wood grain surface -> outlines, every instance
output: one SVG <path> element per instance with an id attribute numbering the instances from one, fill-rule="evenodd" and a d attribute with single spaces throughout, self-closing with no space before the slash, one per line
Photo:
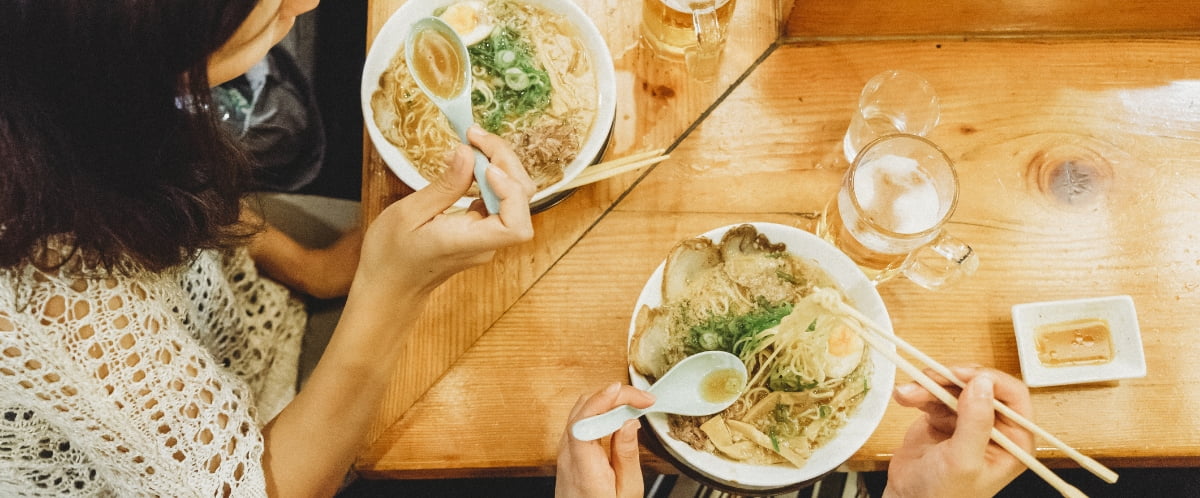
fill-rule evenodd
<path id="1" fill-rule="evenodd" d="M 977 363 L 1020 376 L 1009 308 L 1016 303 L 1121 294 L 1131 294 L 1138 311 L 1149 374 L 1145 378 L 1034 390 L 1035 422 L 1085 453 L 1113 466 L 1200 465 L 1200 378 L 1193 370 L 1200 349 L 1200 136 L 1200 39 L 1191 37 L 1123 36 L 899 39 L 773 44 L 787 9 L 770 2 L 740 1 L 720 82 L 701 86 L 636 45 L 638 15 L 612 1 L 581 2 L 609 39 L 620 76 L 617 126 L 610 157 L 677 143 L 671 159 L 646 173 L 631 173 L 582 188 L 562 204 L 535 216 L 536 240 L 498 255 L 495 263 L 460 275 L 439 290 L 410 345 L 358 469 L 367 477 L 413 478 L 552 474 L 556 448 L 569 410 L 579 395 L 628 378 L 624 350 L 633 304 L 646 279 L 675 242 L 718 226 L 745 221 L 772 221 L 809 229 L 846 171 L 839 145 L 862 84 L 884 69 L 910 69 L 928 78 L 942 99 L 942 123 L 929 135 L 957 164 L 962 192 L 949 230 L 980 252 L 981 268 L 973 278 L 952 289 L 932 293 L 901 279 L 879 286 L 897 333 L 944 364 Z M 846 468 L 882 469 L 916 413 L 891 405 L 879 429 Z M 376 157 L 364 165 L 364 206 L 368 219 L 404 191 Z M 372 1 L 372 31 L 401 2 Z M 671 466 L 647 450 L 642 459 L 649 468 L 673 473 Z M 1037 456 L 1053 466 L 1072 465 L 1046 447 Z M 816 8 L 802 1 L 795 10 Z"/>
<path id="2" fill-rule="evenodd" d="M 807 229 L 836 188 L 845 166 L 839 144 L 859 87 L 875 72 L 900 67 L 925 74 L 943 99 L 942 124 L 929 135 L 956 161 L 962 187 L 959 206 L 949 229 L 979 250 L 983 264 L 976 277 L 951 290 L 931 293 L 901 279 L 880 286 L 898 333 L 941 362 L 986 364 L 1019 376 L 1009 307 L 1022 302 L 1122 294 L 1132 295 L 1139 312 L 1149 372 L 1144 379 L 1035 390 L 1036 421 L 1080 450 L 1113 465 L 1200 463 L 1200 378 L 1190 374 L 1190 358 L 1200 357 L 1195 335 L 1200 319 L 1194 312 L 1200 286 L 1200 218 L 1200 114 L 1196 40 L 1091 41 L 882 42 L 779 47 L 674 150 L 672 159 L 654 169 L 578 240 L 454 364 L 450 371 L 376 440 L 359 465 L 368 475 L 393 477 L 540 474 L 552 472 L 556 445 L 566 414 L 578 394 L 627 377 L 623 351 L 632 306 L 646 278 L 676 241 L 718 226 L 745 221 L 775 221 Z M 847 467 L 882 469 L 915 413 L 892 405 L 878 431 Z M 1073 195 L 1057 191 L 1041 179 L 1066 166 L 1090 173 Z M 1139 407 L 1172 424 L 1146 424 L 1124 407 Z M 1038 456 L 1062 466 L 1061 454 L 1043 449 Z M 666 467 L 654 454 L 644 455 L 650 468 Z"/>
<path id="3" fill-rule="evenodd" d="M 578 191 L 558 205 L 533 217 L 537 241 L 499 252 L 493 264 L 465 271 L 444 284 L 435 293 L 402 357 L 399 376 L 390 388 L 372 433 L 372 439 L 388 429 L 471 345 L 577 241 L 641 173 L 631 172 Z M 787 11 L 778 0 L 744 0 L 739 3 L 729 26 L 728 41 L 716 82 L 704 83 L 688 77 L 683 64 L 656 58 L 652 51 L 640 44 L 641 4 L 608 0 L 581 4 L 603 34 L 614 59 L 617 84 L 616 122 L 606 158 L 615 158 L 647 150 L 670 147 L 777 41 Z M 389 171 L 369 142 L 365 146 L 363 189 L 364 219 L 371 220 L 388 205 L 411 191 Z M 387 18 L 404 2 L 399 0 L 379 0 L 370 2 L 368 40 L 372 40 Z"/>
<path id="4" fill-rule="evenodd" d="M 1193 0 L 1091 0 L 1033 0 L 1011 1 L 977 0 L 900 0 L 884 1 L 862 0 L 798 0 L 787 23 L 786 37 L 794 39 L 848 39 L 964 36 L 977 37 L 1031 37 L 1092 36 L 1115 37 L 1158 35 L 1191 35 L 1200 27 L 1200 2 Z"/>

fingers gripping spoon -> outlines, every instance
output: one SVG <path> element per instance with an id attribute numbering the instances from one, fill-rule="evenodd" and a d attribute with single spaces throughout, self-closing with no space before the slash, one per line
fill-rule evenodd
<path id="1" fill-rule="evenodd" d="M 405 54 L 409 69 L 420 89 L 447 117 L 452 127 L 464 144 L 470 144 L 466 131 L 474 124 L 471 102 L 472 81 L 470 60 L 466 47 L 453 29 L 438 17 L 427 17 L 419 20 L 411 27 L 405 45 Z M 499 200 L 487 181 L 485 174 L 490 162 L 480 150 L 474 149 L 474 175 L 488 212 L 493 215 L 499 211 Z"/>
<path id="2" fill-rule="evenodd" d="M 748 380 L 746 366 L 737 356 L 721 351 L 709 351 L 687 357 L 675 365 L 647 390 L 656 397 L 655 403 L 646 409 L 637 409 L 625 404 L 602 414 L 580 420 L 571 426 L 572 437 L 582 441 L 589 441 L 603 437 L 616 431 L 628 420 L 652 412 L 672 413 L 689 416 L 704 416 L 721 412 L 733 404 L 745 389 Z"/>

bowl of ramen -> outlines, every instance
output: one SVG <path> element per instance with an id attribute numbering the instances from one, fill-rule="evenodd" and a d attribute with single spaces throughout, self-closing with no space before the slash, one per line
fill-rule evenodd
<path id="1" fill-rule="evenodd" d="M 725 226 L 677 244 L 647 282 L 637 302 L 629 333 L 630 374 L 633 385 L 645 390 L 670 367 L 689 355 L 720 349 L 738 355 L 747 366 L 750 378 L 747 389 L 729 409 L 710 417 L 647 414 L 650 429 L 684 471 L 730 491 L 760 492 L 800 487 L 827 474 L 854 455 L 876 429 L 889 402 L 896 371 L 883 355 L 867 347 L 857 333 L 863 325 L 837 311 L 838 300 L 849 304 L 891 332 L 889 314 L 874 286 L 848 257 L 824 241 L 798 228 L 768 223 Z"/>
<path id="2" fill-rule="evenodd" d="M 364 66 L 361 90 L 362 108 L 369 138 L 385 163 L 407 185 L 419 191 L 445 170 L 444 156 L 461 142 L 446 118 L 417 87 L 405 59 L 404 43 L 413 23 L 424 17 L 437 16 L 451 26 L 467 46 L 472 69 L 472 108 L 477 124 L 509 141 L 538 188 L 530 203 L 535 209 L 547 207 L 566 195 L 558 190 L 604 154 L 615 114 L 615 76 L 611 57 L 604 40 L 588 16 L 570 0 L 411 0 L 403 4 L 383 26 L 370 47 Z M 474 184 L 469 192 L 454 205 L 465 208 L 480 193 Z"/>

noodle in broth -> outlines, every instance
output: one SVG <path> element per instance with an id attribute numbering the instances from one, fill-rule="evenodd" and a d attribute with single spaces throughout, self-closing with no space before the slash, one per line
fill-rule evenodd
<path id="1" fill-rule="evenodd" d="M 741 357 L 751 377 L 746 391 L 726 411 L 711 417 L 668 416 L 671 435 L 696 449 L 748 464 L 787 464 L 802 468 L 813 451 L 832 440 L 860 404 L 869 388 L 871 365 L 857 322 L 833 311 L 844 298 L 829 276 L 814 264 L 790 255 L 782 244 L 771 244 L 748 225 L 729 231 L 723 239 L 714 266 L 688 274 L 686 289 L 664 299 L 662 306 L 638 311 L 651 317 L 640 321 L 631 346 L 631 356 L 638 355 L 639 335 L 664 329 L 668 335 L 661 350 L 665 368 L 692 354 L 710 350 L 723 350 Z M 761 237 L 762 243 L 754 250 L 738 250 L 746 240 Z M 634 358 L 634 368 L 651 378 L 656 371 Z M 656 318 L 662 326 L 650 325 Z M 704 244 L 692 245 L 704 251 Z"/>
<path id="2" fill-rule="evenodd" d="M 491 36 L 470 48 L 472 63 L 472 100 L 476 121 L 511 144 L 539 190 L 561 181 L 565 167 L 577 156 L 596 116 L 599 100 L 596 80 L 589 55 L 576 29 L 567 19 L 544 8 L 510 0 L 490 0 L 485 6 L 496 24 Z M 384 137 L 403 152 L 425 179 L 432 181 L 445 169 L 444 157 L 461 142 L 437 107 L 421 92 L 407 67 L 403 50 L 398 50 L 387 70 L 380 77 L 379 88 L 370 98 L 376 124 Z M 489 66 L 490 61 L 478 60 L 491 44 L 502 44 L 518 52 L 527 51 L 529 87 L 518 92 Z M 548 89 L 548 98 L 543 102 L 513 102 L 519 99 L 534 100 Z M 477 187 L 473 186 L 467 195 L 478 195 Z"/>

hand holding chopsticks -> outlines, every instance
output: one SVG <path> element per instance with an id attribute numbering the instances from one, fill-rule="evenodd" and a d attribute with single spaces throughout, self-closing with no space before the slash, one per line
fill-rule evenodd
<path id="1" fill-rule="evenodd" d="M 826 299 L 822 304 L 834 311 L 851 317 L 861 323 L 865 332 L 861 337 L 868 345 L 882 354 L 951 409 L 957 410 L 957 400 L 944 388 L 891 348 L 885 342 L 891 342 L 899 349 L 913 356 L 939 374 L 960 387 L 967 386 L 952 371 L 893 334 L 889 333 L 860 312 L 839 299 Z M 1117 474 L 1098 462 L 1082 454 L 999 401 L 992 400 L 994 408 L 1011 421 L 1050 442 L 1082 466 L 1111 484 L 1117 480 Z M 1073 486 L 1067 483 L 1031 455 L 1022 449 L 1001 432 L 993 428 L 990 435 L 994 441 L 1054 487 L 1065 496 L 1079 497 L 1086 496 Z"/>
<path id="2" fill-rule="evenodd" d="M 893 398 L 901 406 L 920 409 L 926 416 L 917 418 L 908 428 L 901 446 L 895 451 L 888 469 L 888 487 L 892 496 L 993 496 L 1024 471 L 1026 465 L 1003 449 L 988 446 L 992 431 L 996 428 L 1023 449 L 1033 450 L 1033 435 L 996 415 L 991 406 L 992 399 L 999 399 L 1021 411 L 1029 410 L 1031 402 L 1028 390 L 1020 380 L 1001 372 L 983 368 L 959 369 L 954 371 L 970 384 L 957 396 L 958 406 L 957 412 L 948 408 L 927 389 L 910 383 L 898 385 Z M 951 386 L 950 382 L 931 372 L 941 386 Z"/>

